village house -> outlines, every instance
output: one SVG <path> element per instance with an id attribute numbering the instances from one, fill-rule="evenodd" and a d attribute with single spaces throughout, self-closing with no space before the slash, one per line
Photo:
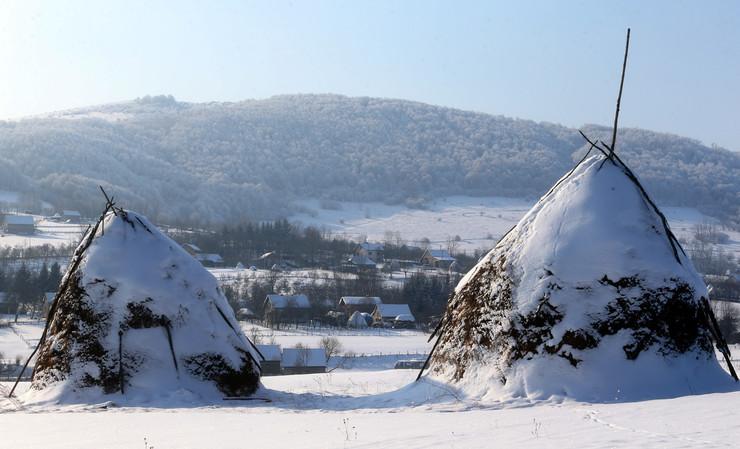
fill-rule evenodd
<path id="1" fill-rule="evenodd" d="M 282 370 L 283 374 L 301 374 L 322 373 L 326 372 L 327 361 L 326 360 L 326 351 L 322 348 L 285 348 L 282 352 Z"/>
<path id="2" fill-rule="evenodd" d="M 358 246 L 356 253 L 358 255 L 367 257 L 376 263 L 384 262 L 384 247 L 383 243 L 363 242 Z"/>
<path id="3" fill-rule="evenodd" d="M 81 214 L 79 211 L 73 210 L 63 210 L 61 214 L 61 219 L 63 222 L 74 223 L 80 223 L 81 221 Z"/>
<path id="4" fill-rule="evenodd" d="M 311 305 L 307 296 L 302 294 L 294 295 L 268 294 L 264 303 L 264 320 L 269 327 L 279 327 L 281 324 L 288 323 L 296 324 L 309 322 L 311 311 Z"/>
<path id="5" fill-rule="evenodd" d="M 356 311 L 363 313 L 372 313 L 376 306 L 383 303 L 380 297 L 354 296 L 345 296 L 340 298 L 337 307 L 338 310 L 344 312 L 348 318 Z"/>
<path id="6" fill-rule="evenodd" d="M 397 318 L 401 317 L 401 320 L 415 322 L 415 319 L 409 308 L 408 304 L 378 304 L 375 308 L 372 314 L 375 323 L 381 323 L 387 326 L 391 326 L 395 324 Z"/>
<path id="7" fill-rule="evenodd" d="M 447 250 L 441 249 L 433 250 L 435 249 L 426 249 L 422 255 L 421 260 L 422 265 L 429 266 L 437 268 L 448 269 L 452 264 L 456 262 L 455 258 L 451 256 Z"/>
<path id="8" fill-rule="evenodd" d="M 348 271 L 357 272 L 373 272 L 377 270 L 377 265 L 375 261 L 364 255 L 352 255 L 348 260 L 346 266 L 348 269 Z"/>
<path id="9" fill-rule="evenodd" d="M 4 216 L 4 223 L 3 228 L 5 232 L 12 234 L 20 234 L 29 235 L 35 233 L 35 224 L 33 216 L 29 215 L 13 215 L 9 214 Z"/>

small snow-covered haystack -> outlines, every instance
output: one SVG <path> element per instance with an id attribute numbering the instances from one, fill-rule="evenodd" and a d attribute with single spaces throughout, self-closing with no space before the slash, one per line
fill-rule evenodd
<path id="1" fill-rule="evenodd" d="M 258 388 L 260 375 L 259 352 L 243 333 L 215 278 L 175 242 L 161 232 L 143 216 L 109 205 L 99 222 L 87 232 L 76 252 L 64 277 L 40 345 L 31 388 L 27 394 L 29 401 L 92 402 L 114 394 L 123 400 L 152 401 L 169 398 L 187 401 L 220 400 L 225 396 L 244 396 L 252 394 Z"/>
<path id="2" fill-rule="evenodd" d="M 715 358 L 712 342 L 723 343 L 707 301 L 707 288 L 667 225 L 665 219 L 628 167 L 616 155 L 600 154 L 585 159 L 559 181 L 483 259 L 458 283 L 437 333 L 439 338 L 428 361 L 429 377 L 451 383 L 473 397 L 497 398 L 509 396 L 536 398 L 569 397 L 581 400 L 624 400 L 665 397 L 734 388 L 734 382 Z"/>
<path id="3" fill-rule="evenodd" d="M 347 325 L 350 329 L 351 328 L 361 329 L 369 327 L 367 321 L 364 315 L 358 311 L 355 311 L 348 320 Z"/>

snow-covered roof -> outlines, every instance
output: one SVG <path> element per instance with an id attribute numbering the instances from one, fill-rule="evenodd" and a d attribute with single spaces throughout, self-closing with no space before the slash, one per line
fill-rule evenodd
<path id="1" fill-rule="evenodd" d="M 237 312 L 239 315 L 246 316 L 253 316 L 255 315 L 253 311 L 251 309 L 244 307 L 243 308 L 239 308 Z"/>
<path id="2" fill-rule="evenodd" d="M 265 361 L 280 361 L 282 357 L 281 352 L 281 346 L 276 344 L 257 344 L 257 348 L 263 356 Z"/>
<path id="3" fill-rule="evenodd" d="M 450 255 L 448 251 L 443 249 L 429 249 L 427 251 L 431 257 L 439 261 L 456 261 L 456 259 Z"/>
<path id="4" fill-rule="evenodd" d="M 368 251 L 383 251 L 384 249 L 384 244 L 382 243 L 370 242 L 363 242 L 363 243 L 359 245 L 364 249 Z"/>
<path id="5" fill-rule="evenodd" d="M 184 246 L 187 251 L 188 249 L 196 253 L 199 253 L 203 251 L 196 245 L 191 243 L 186 243 L 182 245 Z"/>
<path id="6" fill-rule="evenodd" d="M 375 305 L 383 303 L 380 297 L 356 296 L 344 296 L 340 298 L 339 305 Z"/>
<path id="7" fill-rule="evenodd" d="M 6 215 L 4 220 L 6 224 L 13 225 L 29 225 L 34 226 L 34 220 L 33 216 L 27 215 Z"/>
<path id="8" fill-rule="evenodd" d="M 282 352 L 282 367 L 313 367 L 326 366 L 326 354 L 324 348 L 285 348 Z"/>
<path id="9" fill-rule="evenodd" d="M 81 213 L 79 211 L 71 210 L 64 210 L 63 209 L 62 214 L 64 217 L 81 217 Z"/>
<path id="10" fill-rule="evenodd" d="M 263 260 L 271 257 L 276 254 L 274 251 L 270 251 L 261 255 L 258 259 L 259 260 Z"/>
<path id="11" fill-rule="evenodd" d="M 268 294 L 266 300 L 274 309 L 291 308 L 310 308 L 310 303 L 306 295 L 302 294 L 296 295 L 290 295 Z"/>
<path id="12" fill-rule="evenodd" d="M 353 265 L 364 266 L 376 266 L 376 262 L 364 255 L 353 255 L 349 260 Z"/>
<path id="13" fill-rule="evenodd" d="M 200 253 L 195 256 L 196 259 L 202 262 L 221 263 L 223 263 L 223 258 L 219 254 L 211 253 Z"/>
<path id="14" fill-rule="evenodd" d="M 408 304 L 379 304 L 376 306 L 376 310 L 382 318 L 396 319 L 395 318 L 400 315 L 409 315 L 413 317 Z"/>

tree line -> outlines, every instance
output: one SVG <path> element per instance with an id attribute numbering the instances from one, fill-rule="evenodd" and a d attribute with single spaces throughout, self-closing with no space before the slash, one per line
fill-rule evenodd
<path id="1" fill-rule="evenodd" d="M 16 270 L 11 270 L 4 266 L 0 266 L 0 292 L 4 293 L 4 297 L 0 307 L 0 313 L 15 314 L 22 312 L 36 311 L 43 301 L 43 295 L 47 292 L 56 292 L 62 277 L 61 267 L 59 263 L 55 262 L 50 265 L 43 261 L 39 270 L 30 269 L 27 264 L 23 263 Z"/>

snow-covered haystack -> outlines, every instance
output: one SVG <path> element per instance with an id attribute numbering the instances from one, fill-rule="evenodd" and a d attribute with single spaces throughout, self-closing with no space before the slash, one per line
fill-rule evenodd
<path id="1" fill-rule="evenodd" d="M 347 325 L 349 328 L 353 328 L 360 329 L 368 327 L 368 323 L 364 315 L 360 311 L 355 311 L 348 320 Z"/>
<path id="2" fill-rule="evenodd" d="M 46 330 L 40 346 L 31 388 L 26 399 L 32 401 L 93 402 L 109 397 L 125 401 L 152 401 L 169 398 L 182 401 L 219 400 L 226 396 L 243 396 L 252 394 L 259 386 L 259 353 L 243 333 L 214 277 L 176 243 L 162 233 L 143 216 L 109 206 L 109 210 L 87 234 L 78 248 L 64 277 Z"/>
<path id="3" fill-rule="evenodd" d="M 625 400 L 664 397 L 734 388 L 734 382 L 717 362 L 711 340 L 724 341 L 712 323 L 705 284 L 671 232 L 660 213 L 632 173 L 617 156 L 596 155 L 584 160 L 554 186 L 498 244 L 461 280 L 449 302 L 443 322 L 438 329 L 439 338 L 429 360 L 430 377 L 449 382 L 471 396 L 492 398 L 510 396 L 537 398 L 560 396 L 584 400 Z"/>

